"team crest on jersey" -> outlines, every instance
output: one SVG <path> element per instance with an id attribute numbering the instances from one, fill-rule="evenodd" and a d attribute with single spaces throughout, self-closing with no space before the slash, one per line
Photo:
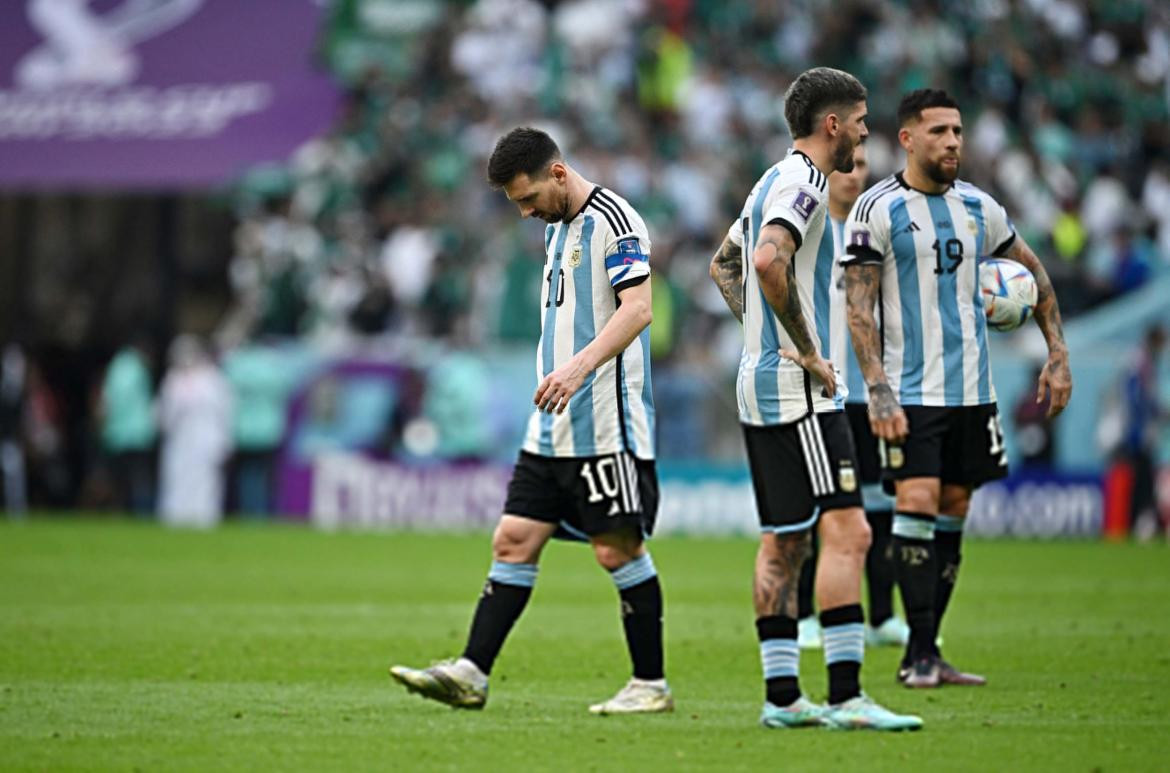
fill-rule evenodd
<path id="1" fill-rule="evenodd" d="M 838 475 L 840 488 L 845 492 L 850 493 L 857 489 L 857 479 L 854 469 L 850 463 L 842 463 L 839 468 Z"/>
<path id="2" fill-rule="evenodd" d="M 974 217 L 967 217 L 967 225 L 969 232 L 973 235 L 977 233 L 977 225 L 976 221 Z"/>
<path id="3" fill-rule="evenodd" d="M 573 247 L 567 259 L 567 264 L 569 268 L 576 268 L 581 264 L 582 256 L 582 244 L 575 244 Z"/>
<path id="4" fill-rule="evenodd" d="M 804 191 L 800 191 L 797 195 L 793 203 L 793 210 L 799 214 L 806 221 L 808 221 L 816 207 L 817 203 L 816 199 Z"/>
<path id="5" fill-rule="evenodd" d="M 888 466 L 892 469 L 900 469 L 904 463 L 904 454 L 901 446 L 892 445 L 887 448 L 888 462 Z"/>

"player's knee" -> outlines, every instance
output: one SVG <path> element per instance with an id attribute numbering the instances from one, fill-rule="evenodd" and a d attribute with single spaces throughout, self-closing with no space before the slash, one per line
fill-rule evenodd
<path id="1" fill-rule="evenodd" d="M 608 571 L 615 571 L 640 555 L 642 551 L 640 541 L 632 540 L 615 540 L 606 542 L 597 541 L 593 543 L 594 554 L 599 564 Z"/>
<path id="2" fill-rule="evenodd" d="M 812 553 L 811 532 L 806 530 L 796 532 L 780 534 L 768 533 L 761 535 L 761 549 L 766 557 L 787 562 L 806 560 Z"/>
<path id="3" fill-rule="evenodd" d="M 938 512 L 939 504 L 938 495 L 929 486 L 911 486 L 899 488 L 897 494 L 896 507 L 898 511 L 916 513 L 933 514 Z"/>
<path id="4" fill-rule="evenodd" d="M 500 524 L 493 534 L 492 545 L 493 559 L 507 563 L 534 563 L 538 557 L 540 544 L 538 540 L 521 528 L 513 524 Z"/>
<path id="5" fill-rule="evenodd" d="M 964 490 L 948 491 L 944 490 L 940 498 L 939 510 L 939 514 L 960 517 L 965 517 L 969 509 L 970 501 L 970 492 Z"/>
<path id="6" fill-rule="evenodd" d="M 831 511 L 822 515 L 822 525 L 820 533 L 823 549 L 852 556 L 863 560 L 872 543 L 872 530 L 862 510 L 858 508 L 852 508 L 845 510 Z"/>

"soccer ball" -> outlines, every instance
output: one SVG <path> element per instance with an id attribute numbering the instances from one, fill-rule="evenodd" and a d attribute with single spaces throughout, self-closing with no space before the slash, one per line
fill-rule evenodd
<path id="1" fill-rule="evenodd" d="M 1038 291 L 1034 277 L 1026 267 L 1014 261 L 1003 259 L 989 259 L 979 264 L 979 280 L 988 327 L 997 331 L 1011 331 L 1023 325 L 1031 316 L 1037 301 Z"/>

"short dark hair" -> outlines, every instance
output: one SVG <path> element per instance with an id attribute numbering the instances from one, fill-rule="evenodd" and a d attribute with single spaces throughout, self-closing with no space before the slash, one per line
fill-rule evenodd
<path id="1" fill-rule="evenodd" d="M 944 90 L 927 88 L 912 91 L 903 96 L 899 104 L 897 112 L 898 126 L 905 126 L 909 121 L 918 119 L 923 110 L 938 107 L 959 109 L 959 104 Z"/>
<path id="2" fill-rule="evenodd" d="M 857 78 L 847 72 L 827 67 L 819 67 L 804 71 L 789 87 L 785 95 L 784 114 L 793 138 L 797 139 L 814 134 L 814 124 L 819 117 L 835 108 L 853 105 L 866 99 L 867 91 Z"/>
<path id="3" fill-rule="evenodd" d="M 547 133 L 531 127 L 519 127 L 510 131 L 498 140 L 488 163 L 488 179 L 493 187 L 501 188 L 519 174 L 524 173 L 533 178 L 545 170 L 551 162 L 561 159 L 561 153 L 557 145 Z"/>

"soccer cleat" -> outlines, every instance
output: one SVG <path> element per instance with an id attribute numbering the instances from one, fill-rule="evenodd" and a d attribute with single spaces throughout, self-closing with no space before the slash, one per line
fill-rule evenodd
<path id="1" fill-rule="evenodd" d="M 987 681 L 986 678 L 980 675 L 972 673 L 961 672 L 946 661 L 940 658 L 937 661 L 939 679 L 939 683 L 943 685 L 970 686 L 985 686 Z"/>
<path id="2" fill-rule="evenodd" d="M 665 679 L 653 680 L 632 679 L 612 698 L 604 702 L 592 705 L 588 709 L 592 714 L 603 715 L 671 712 L 674 708 L 673 698 Z"/>
<path id="3" fill-rule="evenodd" d="M 809 700 L 803 695 L 787 707 L 779 707 L 769 702 L 765 702 L 761 713 L 760 722 L 765 728 L 787 728 L 818 727 L 826 725 L 825 716 L 826 708 Z"/>
<path id="4" fill-rule="evenodd" d="M 890 616 L 880 625 L 875 627 L 866 625 L 865 634 L 865 643 L 867 647 L 893 646 L 904 647 L 909 643 L 910 631 L 908 624 L 903 620 L 895 616 Z"/>
<path id="5" fill-rule="evenodd" d="M 881 706 L 863 693 L 858 696 L 840 704 L 828 706 L 825 712 L 825 719 L 828 726 L 834 729 L 849 730 L 912 731 L 921 729 L 924 720 L 917 716 L 896 714 Z"/>
<path id="6" fill-rule="evenodd" d="M 819 621 L 815 616 L 811 616 L 803 618 L 798 621 L 798 645 L 800 649 L 819 649 L 823 647 L 822 630 Z"/>
<path id="7" fill-rule="evenodd" d="M 473 662 L 465 658 L 438 663 L 426 669 L 416 669 L 395 665 L 390 668 L 390 675 L 411 692 L 456 708 L 482 709 L 487 700 L 488 678 Z"/>
<path id="8" fill-rule="evenodd" d="M 928 656 L 917 659 L 910 667 L 903 666 L 899 669 L 898 679 L 905 687 L 919 689 L 939 687 L 940 683 L 940 669 L 938 659 L 932 656 Z"/>

